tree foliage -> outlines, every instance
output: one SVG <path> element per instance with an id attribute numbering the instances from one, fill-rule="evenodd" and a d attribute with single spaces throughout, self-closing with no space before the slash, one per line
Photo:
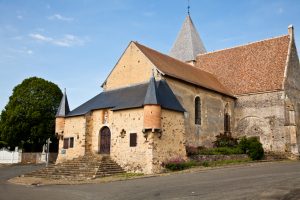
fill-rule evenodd
<path id="1" fill-rule="evenodd" d="M 61 99 L 62 97 L 62 92 L 56 84 L 37 77 L 32 77 L 25 80 L 14 88 L 12 96 L 10 96 L 9 101 L 2 112 L 0 118 L 0 132 L 1 140 L 7 143 L 8 146 L 12 147 L 18 146 L 28 151 L 40 151 L 47 138 L 54 138 L 55 120 L 55 115 Z"/>

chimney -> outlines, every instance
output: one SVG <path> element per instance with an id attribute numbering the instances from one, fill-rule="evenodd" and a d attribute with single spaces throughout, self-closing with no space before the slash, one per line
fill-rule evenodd
<path id="1" fill-rule="evenodd" d="M 288 33 L 293 39 L 294 35 L 294 28 L 292 24 L 288 26 Z"/>

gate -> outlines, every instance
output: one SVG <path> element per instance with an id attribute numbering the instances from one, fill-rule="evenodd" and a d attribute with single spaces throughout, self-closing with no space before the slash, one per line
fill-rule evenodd
<path id="1" fill-rule="evenodd" d="M 4 148 L 0 150 L 0 163 L 17 163 L 21 162 L 21 151 L 20 153 L 16 147 L 16 150 L 14 151 L 10 151 L 6 149 L 4 149 Z"/>

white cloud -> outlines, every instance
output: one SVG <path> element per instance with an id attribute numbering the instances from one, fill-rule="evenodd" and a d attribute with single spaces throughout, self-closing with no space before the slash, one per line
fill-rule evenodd
<path id="1" fill-rule="evenodd" d="M 53 20 L 55 20 L 68 21 L 68 22 L 73 21 L 73 18 L 65 17 L 59 14 L 55 14 L 53 15 L 48 17 L 48 19 Z"/>
<path id="2" fill-rule="evenodd" d="M 42 42 L 44 42 L 52 44 L 58 46 L 67 47 L 76 46 L 80 46 L 84 45 L 85 41 L 85 40 L 79 38 L 79 37 L 69 34 L 64 35 L 62 38 L 55 38 L 49 37 L 39 34 L 29 34 L 29 36 L 35 40 Z"/>
<path id="3" fill-rule="evenodd" d="M 17 15 L 17 18 L 20 20 L 24 19 L 23 18 L 23 16 L 21 15 Z"/>
<path id="4" fill-rule="evenodd" d="M 49 42 L 53 41 L 53 38 L 44 36 L 40 34 L 29 34 L 30 37 L 36 40 L 42 41 Z"/>

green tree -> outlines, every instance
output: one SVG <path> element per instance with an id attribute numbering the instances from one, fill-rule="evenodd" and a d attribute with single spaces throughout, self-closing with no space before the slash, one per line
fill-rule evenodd
<path id="1" fill-rule="evenodd" d="M 62 97 L 62 92 L 56 84 L 37 77 L 32 77 L 25 80 L 14 88 L 12 96 L 10 96 L 9 101 L 2 112 L 0 118 L 0 138 L 12 148 L 18 146 L 26 151 L 40 151 L 47 138 L 51 138 L 54 139 L 55 125 L 55 115 Z"/>

